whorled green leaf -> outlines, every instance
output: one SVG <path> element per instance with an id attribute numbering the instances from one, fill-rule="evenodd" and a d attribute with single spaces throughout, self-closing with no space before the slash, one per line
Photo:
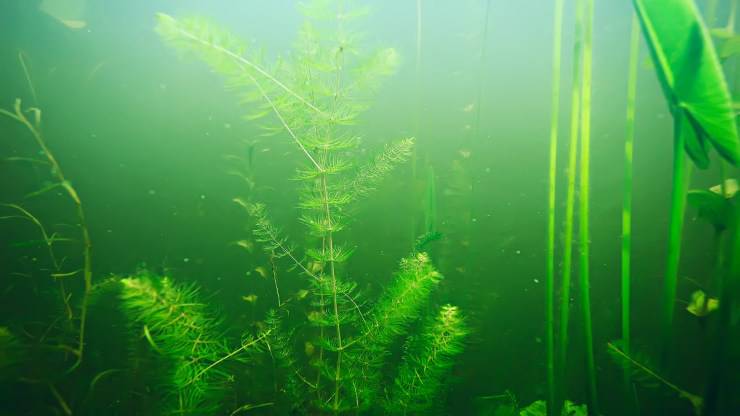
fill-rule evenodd
<path id="1" fill-rule="evenodd" d="M 709 165 L 708 141 L 724 159 L 736 166 L 740 160 L 740 148 L 731 99 L 721 65 L 707 28 L 693 0 L 633 0 L 648 45 L 667 100 L 682 130 L 686 128 L 686 150 L 696 165 L 703 168 Z"/>

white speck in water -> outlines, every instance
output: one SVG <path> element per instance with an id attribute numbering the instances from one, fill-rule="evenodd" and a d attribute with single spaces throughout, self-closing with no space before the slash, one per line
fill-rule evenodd
<path id="1" fill-rule="evenodd" d="M 156 190 L 152 189 L 151 188 L 148 192 L 149 195 L 154 195 L 156 194 Z"/>
<path id="2" fill-rule="evenodd" d="M 515 250 L 515 252 L 517 255 L 521 254 L 521 250 L 517 250 L 519 249 Z"/>
<path id="3" fill-rule="evenodd" d="M 534 283 L 539 283 L 540 282 L 539 279 L 535 278 L 533 279 Z"/>
<path id="4" fill-rule="evenodd" d="M 191 260 L 187 257 L 185 257 L 183 260 L 183 262 L 187 263 Z"/>
<path id="5" fill-rule="evenodd" d="M 200 198 L 202 200 L 206 199 L 206 197 L 203 193 L 202 195 L 201 193 Z"/>

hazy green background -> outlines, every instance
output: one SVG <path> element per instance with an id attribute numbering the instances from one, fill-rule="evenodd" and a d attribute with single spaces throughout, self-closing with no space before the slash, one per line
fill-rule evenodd
<path id="1" fill-rule="evenodd" d="M 487 1 L 422 1 L 421 62 L 416 62 L 416 0 L 370 2 L 374 13 L 361 24 L 368 46 L 395 46 L 402 56 L 402 68 L 380 90 L 361 127 L 369 153 L 391 140 L 414 134 L 418 139 L 418 176 L 414 181 L 410 166 L 399 170 L 358 212 L 346 239 L 358 248 L 347 272 L 371 294 L 388 283 L 397 260 L 410 250 L 414 225 L 422 222 L 425 170 L 432 165 L 436 174 L 440 221 L 438 227 L 447 237 L 432 250 L 446 279 L 437 300 L 461 305 L 474 328 L 468 351 L 453 375 L 459 380 L 449 396 L 455 413 L 469 414 L 476 396 L 496 394 L 510 388 L 524 404 L 544 396 L 544 289 L 548 138 L 551 84 L 552 0 L 490 1 L 488 35 L 483 37 Z M 244 273 L 266 263 L 259 251 L 251 257 L 229 243 L 249 236 L 244 213 L 230 200 L 246 192 L 240 181 L 225 173 L 230 169 L 222 156 L 243 151 L 240 140 L 257 138 L 260 129 L 243 119 L 235 95 L 223 89 L 221 78 L 196 61 L 178 58 L 154 33 L 154 14 L 204 15 L 265 48 L 271 56 L 287 55 L 302 18 L 293 0 L 217 1 L 87 1 L 81 13 L 88 27 L 73 31 L 39 10 L 35 1 L 3 0 L 0 4 L 0 105 L 7 109 L 18 96 L 31 106 L 33 99 L 17 57 L 23 52 L 44 116 L 46 139 L 85 203 L 93 239 L 95 278 L 128 273 L 140 265 L 171 269 L 178 280 L 196 280 L 224 312 L 258 319 L 271 302 L 270 283 Z M 621 398 L 617 370 L 605 355 L 604 343 L 619 337 L 619 264 L 624 120 L 631 5 L 628 1 L 595 1 L 592 163 L 592 291 L 595 339 L 604 412 L 619 415 Z M 670 186 L 671 121 L 644 46 L 639 73 L 635 162 L 633 262 L 635 341 L 649 343 L 655 330 L 664 261 Z M 285 137 L 259 138 L 256 161 L 259 198 L 267 202 L 276 221 L 296 237 L 303 231 L 295 221 L 295 183 L 289 180 L 300 157 Z M 4 295 L 14 297 L 2 321 L 28 315 L 33 284 L 8 272 L 33 269 L 33 254 L 9 244 L 37 237 L 29 226 L 0 223 L 0 262 L 6 281 Z M 700 276 L 711 268 L 710 227 L 692 221 L 689 212 L 681 277 Z M 682 347 L 675 359 L 694 372 L 702 372 L 701 328 L 693 316 L 681 312 L 677 316 Z M 564 189 L 573 16 L 571 3 L 566 11 L 563 64 L 560 190 Z M 39 184 L 32 170 L 5 164 L 0 165 L 0 202 L 12 202 Z M 0 156 L 35 154 L 32 141 L 7 119 L 0 119 Z M 584 402 L 578 319 L 574 318 L 571 398 Z M 65 218 L 67 202 L 49 195 L 26 204 L 48 218 Z M 718 174 L 712 169 L 694 174 L 694 186 L 716 185 Z M 239 297 L 253 292 L 261 296 L 256 307 L 244 303 Z M 694 287 L 682 279 L 678 298 L 685 299 Z M 676 375 L 687 388 L 693 387 L 691 372 Z M 282 280 L 286 291 L 302 288 L 302 282 Z M 480 87 L 480 126 L 475 125 L 475 108 Z M 645 406 L 661 396 L 645 391 Z"/>

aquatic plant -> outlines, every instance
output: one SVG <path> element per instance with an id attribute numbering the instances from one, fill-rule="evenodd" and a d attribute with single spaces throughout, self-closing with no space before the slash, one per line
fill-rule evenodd
<path id="1" fill-rule="evenodd" d="M 274 356 L 284 376 L 297 377 L 305 387 L 277 389 L 287 395 L 296 408 L 304 403 L 317 411 L 337 413 L 367 409 L 378 396 L 384 368 L 393 343 L 405 334 L 410 324 L 418 319 L 431 291 L 441 277 L 432 266 L 426 254 L 417 253 L 403 260 L 395 281 L 371 310 L 363 311 L 364 303 L 358 300 L 357 284 L 343 276 L 343 265 L 354 251 L 339 243 L 337 236 L 345 228 L 350 204 L 369 194 L 395 167 L 410 158 L 414 139 L 403 139 L 388 145 L 368 163 L 359 167 L 350 159 L 360 143 L 357 134 L 350 129 L 365 106 L 364 95 L 373 90 L 379 80 L 391 74 L 397 65 L 398 54 L 389 47 L 363 57 L 355 43 L 356 35 L 347 31 L 345 25 L 362 11 L 346 10 L 343 3 L 312 2 L 302 7 L 307 20 L 300 32 L 293 59 L 272 65 L 264 61 L 254 49 L 226 31 L 202 19 L 177 19 L 160 13 L 156 30 L 167 43 L 182 51 L 194 54 L 229 79 L 229 86 L 243 90 L 243 101 L 250 105 L 252 120 L 263 120 L 270 116 L 278 123 L 263 127 L 271 134 L 286 134 L 296 145 L 305 159 L 305 165 L 297 170 L 295 178 L 303 184 L 298 208 L 302 211 L 300 218 L 317 248 L 296 249 L 272 224 L 263 205 L 236 199 L 255 219 L 254 234 L 270 254 L 289 261 L 294 269 L 307 278 L 311 286 L 310 310 L 306 314 L 306 321 L 314 329 L 305 340 L 318 347 L 314 358 L 300 361 L 291 359 L 287 348 L 292 332 L 280 333 L 282 326 L 274 314 L 270 318 L 275 331 L 268 341 L 282 351 Z M 328 37 L 320 31 L 327 26 L 337 27 Z"/>
<path id="2" fill-rule="evenodd" d="M 698 216 L 713 227 L 715 236 L 715 262 L 711 280 L 707 285 L 716 291 L 718 298 L 710 298 L 701 290 L 695 291 L 686 310 L 698 317 L 703 318 L 715 309 L 719 309 L 718 315 L 712 323 L 710 336 L 711 348 L 704 397 L 704 413 L 708 415 L 722 414 L 720 399 L 723 381 L 725 379 L 727 356 L 730 340 L 732 307 L 740 291 L 738 284 L 740 273 L 738 266 L 738 253 L 740 253 L 740 235 L 738 231 L 740 220 L 740 210 L 738 203 L 738 192 L 737 180 L 727 179 L 720 184 L 707 190 L 701 189 L 688 191 L 687 203 L 696 208 Z"/>
<path id="3" fill-rule="evenodd" d="M 223 397 L 228 386 L 229 374 L 222 371 L 217 365 L 257 344 L 257 340 L 250 336 L 245 336 L 239 348 L 230 352 L 218 327 L 219 323 L 206 309 L 206 305 L 200 301 L 197 288 L 191 285 L 176 284 L 168 277 L 157 277 L 146 274 L 121 279 L 120 307 L 129 321 L 130 328 L 134 341 L 131 358 L 138 361 L 143 359 L 138 340 L 145 340 L 158 370 L 149 375 L 159 380 L 160 388 L 165 392 L 162 396 L 164 402 L 160 410 L 165 414 L 184 414 L 188 415 L 213 414 L 222 409 Z M 261 340 L 265 334 L 256 339 Z"/>
<path id="4" fill-rule="evenodd" d="M 585 357 L 587 369 L 589 400 L 589 407 L 595 414 L 599 413 L 596 382 L 596 373 L 594 357 L 590 299 L 590 233 L 589 229 L 590 157 L 590 137 L 592 62 L 592 43 L 594 4 L 594 0 L 584 0 L 583 67 L 581 109 L 581 129 L 580 166 L 579 173 L 580 177 L 579 214 L 579 262 L 580 304 L 581 302 L 585 347 Z"/>
<path id="5" fill-rule="evenodd" d="M 635 130 L 635 123 L 638 59 L 639 61 L 639 44 L 640 40 L 639 25 L 636 14 L 632 13 L 629 63 L 628 70 L 627 100 L 624 153 L 624 172 L 622 214 L 621 268 L 621 330 L 624 352 L 629 355 L 631 342 L 631 254 L 632 200 L 633 164 L 633 153 Z M 629 374 L 625 371 L 625 381 L 626 391 L 630 390 Z"/>
<path id="6" fill-rule="evenodd" d="M 16 218 L 28 220 L 38 227 L 42 234 L 44 243 L 48 250 L 54 269 L 50 276 L 59 283 L 60 294 L 66 314 L 67 319 L 70 323 L 78 319 L 76 347 L 61 346 L 74 355 L 76 359 L 70 369 L 78 367 L 82 363 L 85 343 L 85 333 L 88 310 L 88 299 L 92 286 L 92 245 L 83 207 L 82 202 L 77 191 L 65 176 L 59 163 L 47 144 L 42 132 L 42 113 L 40 109 L 35 107 L 23 109 L 21 99 L 17 98 L 11 111 L 0 109 L 0 114 L 14 120 L 24 126 L 31 135 L 39 149 L 39 153 L 45 159 L 27 158 L 14 159 L 48 166 L 53 182 L 36 191 L 26 194 L 26 198 L 35 197 L 53 190 L 61 189 L 63 194 L 71 200 L 75 207 L 76 218 L 82 240 L 82 267 L 76 270 L 66 272 L 61 270 L 63 262 L 58 261 L 54 253 L 53 246 L 55 242 L 69 240 L 56 233 L 49 234 L 39 219 L 26 209 L 17 204 L 2 204 L 18 214 L 2 218 Z M 72 304 L 70 302 L 71 294 L 64 281 L 81 273 L 83 280 L 83 292 L 80 299 L 79 308 L 79 317 L 75 319 Z M 21 59 L 24 71 L 32 88 L 23 59 Z M 31 115 L 30 120 L 27 114 Z"/>
<path id="7" fill-rule="evenodd" d="M 444 377 L 452 366 L 457 355 L 461 353 L 464 347 L 463 343 L 467 330 L 457 307 L 444 305 L 434 320 L 426 325 L 417 339 L 411 339 L 404 355 L 403 360 L 393 384 L 389 399 L 384 402 L 386 411 L 392 414 L 401 414 L 414 413 L 431 408 L 444 382 Z"/>
<path id="8" fill-rule="evenodd" d="M 607 345 L 607 350 L 614 361 L 630 373 L 632 380 L 646 387 L 654 387 L 661 385 L 673 391 L 683 398 L 690 402 L 696 415 L 702 415 L 703 399 L 699 396 L 682 389 L 658 373 L 654 366 L 650 364 L 650 360 L 646 355 L 637 353 L 627 354 L 620 342 L 609 342 Z"/>
<path id="9" fill-rule="evenodd" d="M 716 150 L 720 157 L 736 166 L 740 160 L 740 149 L 731 99 L 718 57 L 706 27 L 694 2 L 690 0 L 664 0 L 654 1 L 634 0 L 634 6 L 640 21 L 643 33 L 650 51 L 660 83 L 674 120 L 673 179 L 669 236 L 662 317 L 663 360 L 665 364 L 672 332 L 685 203 L 687 169 L 684 151 L 697 167 L 704 168 L 709 165 L 709 152 L 710 146 Z"/>
<path id="10" fill-rule="evenodd" d="M 562 276 L 560 296 L 559 346 L 558 363 L 560 368 L 558 376 L 563 387 L 567 378 L 567 358 L 570 314 L 572 265 L 576 184 L 577 167 L 581 109 L 581 94 L 582 84 L 581 73 L 583 57 L 582 47 L 583 37 L 583 6 L 581 2 L 576 2 L 575 30 L 573 52 L 571 91 L 571 101 L 569 129 L 567 176 L 566 205 L 563 246 Z M 555 408 L 562 408 L 561 399 L 556 395 Z"/>
<path id="11" fill-rule="evenodd" d="M 555 0 L 553 31 L 552 82 L 550 129 L 548 209 L 546 275 L 546 315 L 547 377 L 548 391 L 547 402 L 551 410 L 560 407 L 556 404 L 555 367 L 555 233 L 556 204 L 557 157 L 558 149 L 558 133 L 560 113 L 559 109 L 560 95 L 561 59 L 562 49 L 562 29 L 564 0 Z"/>

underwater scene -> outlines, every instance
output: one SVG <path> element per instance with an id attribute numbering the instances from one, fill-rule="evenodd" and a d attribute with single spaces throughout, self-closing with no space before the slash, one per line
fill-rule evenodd
<path id="1" fill-rule="evenodd" d="M 740 416 L 740 182 L 740 31 L 739 0 L 244 0 L 1 0 L 0 11 L 0 415 L 448 415 L 495 416 L 623 415 Z"/>

